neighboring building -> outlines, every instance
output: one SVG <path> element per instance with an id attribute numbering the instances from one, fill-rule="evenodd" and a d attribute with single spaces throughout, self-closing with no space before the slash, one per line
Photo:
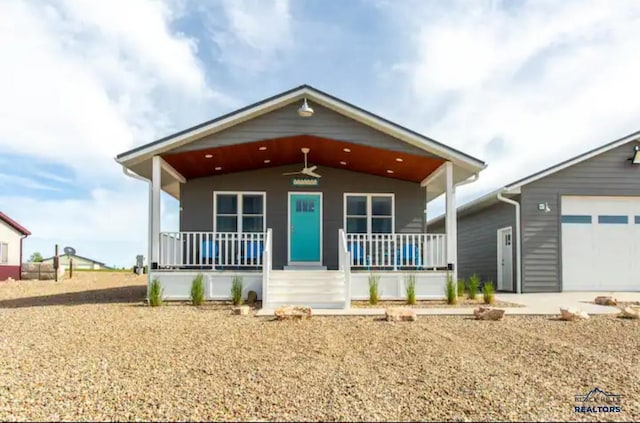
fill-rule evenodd
<path id="1" fill-rule="evenodd" d="M 103 263 L 95 260 L 74 254 L 75 255 L 59 254 L 59 262 L 60 266 L 64 266 L 65 270 L 69 268 L 69 259 L 71 259 L 73 264 L 73 269 L 101 270 L 99 269 L 111 269 Z M 43 259 L 42 263 L 53 264 L 53 257 Z"/>
<path id="2" fill-rule="evenodd" d="M 0 281 L 10 278 L 17 280 L 21 279 L 22 247 L 22 240 L 31 234 L 28 230 L 2 212 L 0 212 Z"/>
<path id="3" fill-rule="evenodd" d="M 458 211 L 458 252 L 459 276 L 466 277 L 476 272 L 485 280 L 495 280 L 499 290 L 527 292 L 586 291 L 640 291 L 640 151 L 640 132 L 636 132 L 503 187 L 460 207 Z M 444 231 L 444 215 L 428 222 L 429 232 Z"/>
<path id="4" fill-rule="evenodd" d="M 404 283 L 409 271 L 417 277 L 417 298 L 442 297 L 447 267 L 456 271 L 455 214 L 454 185 L 473 181 L 485 166 L 484 162 L 311 87 L 304 85 L 228 114 L 116 156 L 127 175 L 150 182 L 150 278 L 161 281 L 166 298 L 188 298 L 192 279 L 200 272 L 205 275 L 207 298 L 228 299 L 232 277 L 243 276 L 245 289 L 257 291 L 266 307 L 284 303 L 301 303 L 322 307 L 347 307 L 351 298 L 367 298 L 369 270 L 379 271 L 382 298 L 405 298 Z M 446 235 L 425 234 L 425 203 L 445 193 L 450 217 Z M 180 201 L 180 232 L 160 232 L 160 195 L 161 189 Z"/>

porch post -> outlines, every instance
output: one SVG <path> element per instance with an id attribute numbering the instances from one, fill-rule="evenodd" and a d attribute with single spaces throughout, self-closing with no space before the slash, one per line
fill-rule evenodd
<path id="1" fill-rule="evenodd" d="M 152 193 L 151 198 L 152 202 L 151 221 L 151 252 L 150 269 L 157 269 L 159 264 L 160 252 L 160 246 L 159 242 L 160 232 L 160 217 L 161 207 L 160 203 L 161 181 L 161 158 L 158 156 L 153 156 L 152 161 Z"/>
<path id="2" fill-rule="evenodd" d="M 446 215 L 445 219 L 446 229 L 447 251 L 447 263 L 452 269 L 453 282 L 457 284 L 457 218 L 455 198 L 455 187 L 453 179 L 453 166 L 452 162 L 445 162 L 446 186 Z"/>

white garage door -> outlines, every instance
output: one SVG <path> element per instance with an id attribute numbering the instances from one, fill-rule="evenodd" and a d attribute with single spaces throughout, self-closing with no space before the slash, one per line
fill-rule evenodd
<path id="1" fill-rule="evenodd" d="M 562 196 L 562 261 L 563 291 L 584 291 L 588 290 L 601 291 L 640 291 L 640 197 L 594 197 Z"/>

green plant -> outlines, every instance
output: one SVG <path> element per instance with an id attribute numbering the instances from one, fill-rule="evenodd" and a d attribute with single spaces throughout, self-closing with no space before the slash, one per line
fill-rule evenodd
<path id="1" fill-rule="evenodd" d="M 149 287 L 148 297 L 149 305 L 153 307 L 162 305 L 163 299 L 163 294 L 164 290 L 161 285 L 157 278 L 153 279 Z"/>
<path id="2" fill-rule="evenodd" d="M 379 298 L 379 291 L 378 289 L 380 276 L 371 274 L 368 279 L 369 289 L 369 302 L 372 306 L 378 304 Z"/>
<path id="3" fill-rule="evenodd" d="M 468 298 L 474 300 L 476 299 L 477 294 L 480 282 L 480 279 L 478 275 L 474 273 L 469 279 L 467 287 L 467 290 Z"/>
<path id="4" fill-rule="evenodd" d="M 190 293 L 191 301 L 194 306 L 200 306 L 204 301 L 204 290 L 203 275 L 198 273 L 194 279 L 193 279 Z"/>
<path id="5" fill-rule="evenodd" d="M 447 301 L 447 303 L 451 305 L 457 303 L 457 296 L 456 285 L 450 272 L 447 275 L 447 279 L 445 287 L 445 294 Z"/>
<path id="6" fill-rule="evenodd" d="M 494 288 L 493 281 L 489 281 L 484 283 L 483 288 L 483 295 L 484 303 L 487 304 L 492 304 L 494 301 Z"/>
<path id="7" fill-rule="evenodd" d="M 457 295 L 458 297 L 462 297 L 464 296 L 465 288 L 465 281 L 464 279 L 460 279 L 457 283 Z"/>
<path id="8" fill-rule="evenodd" d="M 243 276 L 234 276 L 232 281 L 231 292 L 231 297 L 234 305 L 240 305 L 242 302 Z"/>
<path id="9" fill-rule="evenodd" d="M 416 303 L 416 293 L 415 289 L 416 285 L 416 276 L 412 274 L 408 276 L 407 276 L 405 280 L 405 285 L 407 301 L 407 304 L 411 305 L 415 305 Z"/>

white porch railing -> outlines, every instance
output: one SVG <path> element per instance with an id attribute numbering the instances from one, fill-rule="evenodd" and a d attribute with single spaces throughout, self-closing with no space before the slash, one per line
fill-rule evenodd
<path id="1" fill-rule="evenodd" d="M 268 308 L 268 287 L 270 274 L 272 266 L 272 229 L 268 227 L 266 235 L 265 246 L 263 256 L 262 288 L 262 308 Z"/>
<path id="2" fill-rule="evenodd" d="M 345 300 L 344 309 L 350 309 L 351 305 L 351 292 L 350 269 L 351 268 L 350 264 L 352 260 L 351 254 L 347 247 L 347 239 L 344 230 L 340 228 L 339 233 L 338 248 L 339 266 L 339 270 L 343 271 L 344 275 L 345 291 Z"/>
<path id="3" fill-rule="evenodd" d="M 391 269 L 406 268 L 424 269 L 443 268 L 447 266 L 446 253 L 446 234 L 356 234 L 346 234 L 347 248 L 350 252 L 351 268 L 387 268 Z"/>
<path id="4" fill-rule="evenodd" d="M 162 232 L 160 236 L 160 257 L 159 268 L 176 267 L 262 267 L 265 247 L 265 233 L 195 232 Z"/>

